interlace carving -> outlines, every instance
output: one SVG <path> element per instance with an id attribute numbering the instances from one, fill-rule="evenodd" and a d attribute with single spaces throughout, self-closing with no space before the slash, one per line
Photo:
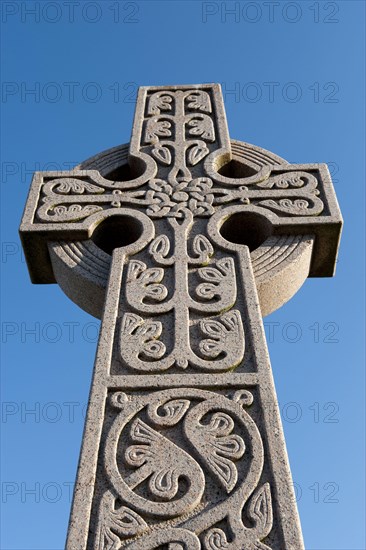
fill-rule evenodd
<path id="1" fill-rule="evenodd" d="M 144 208 L 149 216 L 154 218 L 170 217 L 183 218 L 187 209 L 196 217 L 206 217 L 212 215 L 216 208 L 224 206 L 229 203 L 257 206 L 274 212 L 281 215 L 294 216 L 311 216 L 320 215 L 325 207 L 318 195 L 318 179 L 313 175 L 301 171 L 282 174 L 267 178 L 263 184 L 260 175 L 256 183 L 227 188 L 215 186 L 211 178 L 203 177 L 178 182 L 173 185 L 161 179 L 149 180 L 144 186 L 147 190 L 128 191 L 128 181 L 123 184 L 124 190 L 114 188 L 111 183 L 100 176 L 96 177 L 96 181 L 102 180 L 102 185 L 91 184 L 84 180 L 92 180 L 93 174 L 89 170 L 89 176 L 85 176 L 75 173 L 75 177 L 58 177 L 46 182 L 42 188 L 43 194 L 42 200 L 36 214 L 39 222 L 54 222 L 59 223 L 83 220 L 93 214 L 112 208 L 120 208 L 124 205 L 131 205 Z"/>

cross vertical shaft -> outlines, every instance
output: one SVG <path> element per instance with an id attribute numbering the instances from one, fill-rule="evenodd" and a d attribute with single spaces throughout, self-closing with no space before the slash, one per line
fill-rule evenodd
<path id="1" fill-rule="evenodd" d="M 291 165 L 266 151 L 238 142 L 230 143 L 219 85 L 140 88 L 129 152 L 130 178 L 118 179 L 127 163 L 116 159 L 121 150 L 102 154 L 69 173 L 36 173 L 20 229 L 30 271 L 35 282 L 58 282 L 68 295 L 86 310 L 100 316 L 103 300 L 104 311 L 68 536 L 67 550 L 168 549 L 300 549 L 303 544 L 261 317 L 279 307 L 295 293 L 307 277 L 332 275 L 342 222 L 326 165 Z"/>

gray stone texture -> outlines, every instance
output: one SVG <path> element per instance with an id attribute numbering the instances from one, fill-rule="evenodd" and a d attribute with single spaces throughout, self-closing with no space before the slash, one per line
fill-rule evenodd
<path id="1" fill-rule="evenodd" d="M 84 310 L 102 319 L 102 324 L 67 541 L 67 550 L 154 550 L 220 550 L 300 550 L 304 548 L 262 322 L 262 317 L 277 309 L 295 294 L 308 276 L 333 276 L 342 222 L 328 170 L 325 164 L 292 165 L 262 148 L 229 139 L 220 85 L 140 87 L 130 145 L 119 146 L 92 157 L 70 172 L 41 172 L 34 175 L 20 230 L 31 278 L 34 283 L 58 283 L 67 295 Z"/>

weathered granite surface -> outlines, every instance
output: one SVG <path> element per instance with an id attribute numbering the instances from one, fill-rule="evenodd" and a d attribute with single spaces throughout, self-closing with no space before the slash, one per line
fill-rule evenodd
<path id="1" fill-rule="evenodd" d="M 277 309 L 293 296 L 308 276 L 331 276 L 334 270 L 342 220 L 325 164 L 292 165 L 264 149 L 230 139 L 219 84 L 140 88 L 130 144 L 110 149 L 88 160 L 70 172 L 42 172 L 34 176 L 20 231 L 33 283 L 57 282 L 82 309 L 103 318 L 67 542 L 67 550 L 167 549 L 302 550 L 303 544 L 261 317 Z"/>

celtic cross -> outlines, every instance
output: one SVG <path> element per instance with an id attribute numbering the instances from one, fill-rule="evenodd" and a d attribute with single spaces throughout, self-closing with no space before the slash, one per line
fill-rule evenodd
<path id="1" fill-rule="evenodd" d="M 68 296 L 87 312 L 103 318 L 67 540 L 67 550 L 164 550 L 302 550 L 303 544 L 261 317 L 277 309 L 295 294 L 308 276 L 333 276 L 341 227 L 341 217 L 327 168 L 325 164 L 290 164 L 264 149 L 229 139 L 225 113 L 219 85 L 202 85 L 140 88 L 130 144 L 105 151 L 69 172 L 38 172 L 34 176 L 20 231 L 33 283 L 58 283 Z"/>

